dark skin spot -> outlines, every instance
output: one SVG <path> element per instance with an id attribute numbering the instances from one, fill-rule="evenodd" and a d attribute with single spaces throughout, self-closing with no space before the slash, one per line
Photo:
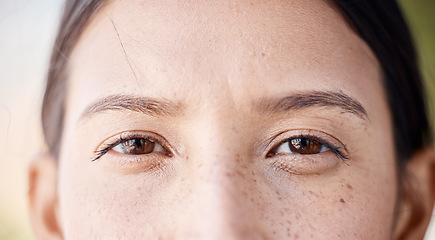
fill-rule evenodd
<path id="1" fill-rule="evenodd" d="M 345 200 L 344 199 L 340 199 L 341 204 L 342 203 L 345 203 Z"/>
<path id="2" fill-rule="evenodd" d="M 353 190 L 353 188 L 350 184 L 346 184 L 347 188 L 351 190 Z"/>

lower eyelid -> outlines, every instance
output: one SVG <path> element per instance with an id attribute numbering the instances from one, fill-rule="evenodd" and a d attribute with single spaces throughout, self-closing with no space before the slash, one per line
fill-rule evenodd
<path id="1" fill-rule="evenodd" d="M 327 151 L 318 154 L 308 155 L 286 154 L 278 155 L 273 158 L 271 158 L 269 163 L 271 168 L 277 171 L 283 172 L 289 174 L 297 175 L 301 175 L 320 174 L 326 171 L 334 168 L 340 163 L 339 158 L 336 157 L 334 153 Z"/>
<path id="2" fill-rule="evenodd" d="M 159 172 L 162 173 L 170 169 L 172 163 L 166 155 L 159 153 L 147 155 L 131 155 L 119 153 L 112 150 L 110 150 L 105 160 L 103 161 L 104 167 L 110 169 L 111 171 L 115 171 L 128 174 L 147 173 L 155 173 Z"/>

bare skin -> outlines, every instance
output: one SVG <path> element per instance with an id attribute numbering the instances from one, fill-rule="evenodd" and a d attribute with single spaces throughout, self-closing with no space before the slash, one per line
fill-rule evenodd
<path id="1" fill-rule="evenodd" d="M 71 56 L 64 132 L 58 164 L 51 167 L 34 167 L 35 181 L 56 182 L 53 178 L 38 181 L 38 173 L 45 171 L 57 174 L 57 185 L 52 185 L 42 202 L 51 202 L 50 226 L 38 234 L 54 238 L 81 239 L 391 239 L 407 229 L 407 217 L 395 217 L 398 189 L 391 120 L 382 85 L 380 66 L 370 49 L 350 28 L 336 10 L 323 1 L 178 1 L 137 1 L 112 1 L 101 9 L 83 33 Z M 46 156 L 46 162 L 55 162 L 52 156 Z M 314 98 L 321 103 L 305 104 Z M 427 166 L 426 160 L 417 169 Z"/>

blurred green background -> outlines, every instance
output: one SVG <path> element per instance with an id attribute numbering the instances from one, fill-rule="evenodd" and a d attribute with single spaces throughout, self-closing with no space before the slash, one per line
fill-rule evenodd
<path id="1" fill-rule="evenodd" d="M 435 0 L 399 0 L 406 15 L 409 24 L 413 33 L 414 38 L 416 42 L 420 58 L 420 64 L 423 75 L 426 81 L 426 86 L 428 90 L 428 99 L 431 117 L 432 119 L 432 126 L 435 126 Z"/>
<path id="2" fill-rule="evenodd" d="M 0 240 L 7 239 L 15 240 L 22 239 L 33 239 L 27 214 L 26 193 L 26 166 L 31 156 L 41 148 L 39 121 L 39 107 L 41 100 L 41 94 L 49 57 L 61 9 L 62 0 L 0 0 L 0 30 L 2 34 L 0 40 Z M 428 91 L 432 122 L 435 124 L 435 0 L 399 0 L 403 8 L 415 38 L 420 56 L 422 72 L 425 78 Z M 433 230 L 425 239 L 435 239 L 435 225 Z"/>

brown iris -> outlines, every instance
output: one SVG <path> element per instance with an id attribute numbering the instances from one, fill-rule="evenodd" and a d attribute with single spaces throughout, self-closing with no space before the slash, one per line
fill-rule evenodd
<path id="1" fill-rule="evenodd" d="M 288 142 L 290 149 L 293 153 L 304 154 L 315 154 L 320 153 L 321 150 L 323 145 L 322 143 L 316 140 L 308 138 L 293 138 L 295 139 L 290 139 Z"/>
<path id="2" fill-rule="evenodd" d="M 140 138 L 136 138 L 134 139 L 130 139 L 123 142 L 120 145 L 123 150 L 124 153 L 127 154 L 135 155 L 146 154 L 150 153 L 154 150 L 155 146 L 156 143 L 152 141 L 146 139 Z"/>

